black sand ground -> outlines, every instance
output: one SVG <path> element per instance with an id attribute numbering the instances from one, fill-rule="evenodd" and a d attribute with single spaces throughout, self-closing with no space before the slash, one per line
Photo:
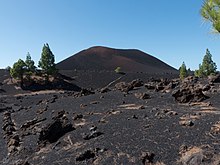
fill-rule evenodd
<path id="1" fill-rule="evenodd" d="M 84 164 L 121 164 L 130 165 L 157 164 L 164 164 L 168 165 L 177 164 L 186 158 L 188 153 L 188 159 L 198 159 L 202 156 L 203 164 L 214 164 L 214 160 L 218 162 L 220 150 L 219 132 L 212 133 L 213 126 L 220 120 L 220 104 L 219 84 L 215 84 L 216 92 L 207 94 L 210 98 L 200 103 L 182 104 L 177 103 L 172 96 L 171 93 L 159 92 L 142 87 L 138 87 L 126 93 L 116 90 L 113 85 L 110 87 L 111 91 L 104 93 L 99 92 L 100 88 L 105 86 L 114 80 L 118 79 L 121 75 L 110 72 L 97 73 L 87 72 L 83 72 L 73 73 L 65 71 L 66 75 L 75 83 L 84 87 L 92 87 L 95 94 L 84 96 L 80 96 L 78 92 L 57 90 L 33 92 L 16 90 L 12 85 L 2 85 L 2 89 L 7 90 L 1 93 L 0 102 L 0 125 L 3 127 L 0 130 L 0 164 L 49 164 L 63 165 Z M 13 143 L 6 134 L 7 130 L 4 130 L 6 111 L 10 117 L 14 128 L 13 134 L 17 136 L 17 143 L 11 153 L 8 143 Z M 140 74 L 134 73 L 123 76 L 119 81 L 129 81 L 134 78 L 141 78 L 146 82 L 150 81 L 151 75 Z M 144 100 L 136 97 L 138 93 L 147 93 L 150 97 Z M 5 72 L 1 72 L 1 82 L 7 77 Z M 190 124 L 180 124 L 185 118 Z M 199 152 L 192 151 L 191 156 L 188 152 L 192 148 Z M 186 152 L 185 157 L 181 153 Z M 88 79 L 88 74 L 92 77 Z"/>

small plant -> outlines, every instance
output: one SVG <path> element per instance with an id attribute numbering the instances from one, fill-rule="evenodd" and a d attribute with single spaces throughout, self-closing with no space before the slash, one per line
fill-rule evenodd
<path id="1" fill-rule="evenodd" d="M 121 73 L 121 67 L 117 67 L 115 70 L 115 71 L 117 74 Z"/>

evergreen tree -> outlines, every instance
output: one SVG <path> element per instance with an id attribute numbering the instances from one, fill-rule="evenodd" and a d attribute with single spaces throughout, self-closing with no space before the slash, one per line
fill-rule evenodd
<path id="1" fill-rule="evenodd" d="M 210 52 L 207 48 L 206 50 L 206 53 L 204 57 L 203 56 L 203 60 L 202 64 L 199 65 L 199 69 L 195 71 L 195 76 L 200 77 L 204 77 L 202 76 L 206 77 L 212 74 L 216 74 L 217 66 L 215 62 L 213 62 L 211 53 Z"/>
<path id="2" fill-rule="evenodd" d="M 216 63 L 213 62 L 211 53 L 210 52 L 207 48 L 206 50 L 206 54 L 203 59 L 202 66 L 202 72 L 204 76 L 208 76 L 212 74 L 216 74 L 217 67 Z"/>
<path id="3" fill-rule="evenodd" d="M 219 33 L 220 33 L 220 0 L 205 0 L 205 1 L 200 11 L 200 12 L 202 16 L 202 17 L 211 22 L 213 29 Z"/>
<path id="4" fill-rule="evenodd" d="M 184 79 L 187 75 L 187 71 L 185 63 L 183 62 L 179 70 L 180 72 L 180 79 Z"/>
<path id="5" fill-rule="evenodd" d="M 43 72 L 46 73 L 47 77 L 49 76 L 47 75 L 51 75 L 55 73 L 56 72 L 55 63 L 55 58 L 48 44 L 44 44 L 41 55 L 41 58 L 39 62 L 39 67 L 42 68 Z"/>
<path id="6" fill-rule="evenodd" d="M 32 61 L 31 56 L 29 52 L 28 51 L 25 62 L 27 69 L 27 71 L 32 73 L 35 72 L 36 67 L 35 67 L 34 63 L 35 64 L 33 60 Z"/>
<path id="7" fill-rule="evenodd" d="M 13 66 L 10 71 L 10 75 L 14 78 L 22 80 L 21 81 L 21 87 L 23 87 L 23 76 L 25 72 L 25 69 L 26 65 L 24 61 L 20 59 L 18 61 L 13 64 Z"/>
<path id="8" fill-rule="evenodd" d="M 199 69 L 197 70 L 195 70 L 194 75 L 197 77 L 202 77 L 203 75 L 203 71 L 202 66 L 203 65 L 199 64 Z"/>

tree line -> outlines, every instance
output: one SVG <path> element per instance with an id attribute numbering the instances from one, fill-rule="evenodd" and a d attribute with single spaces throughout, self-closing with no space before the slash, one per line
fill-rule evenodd
<path id="1" fill-rule="evenodd" d="M 24 75 L 29 79 L 34 74 L 39 73 L 39 71 L 35 65 L 35 63 L 32 59 L 30 54 L 28 51 L 25 61 L 21 59 L 14 63 L 12 68 L 10 68 L 10 74 L 13 78 L 18 79 L 21 81 L 21 86 L 23 86 Z M 45 43 L 42 49 L 41 57 L 38 63 L 38 66 L 40 70 L 40 74 L 45 76 L 45 77 L 48 82 L 49 75 L 54 75 L 57 73 L 57 69 L 55 67 L 55 57 L 50 48 L 48 43 Z"/>
<path id="2" fill-rule="evenodd" d="M 206 77 L 210 75 L 215 75 L 217 72 L 217 66 L 215 62 L 213 62 L 211 53 L 210 52 L 207 48 L 206 50 L 206 53 L 203 58 L 202 64 L 199 64 L 199 68 L 198 69 L 194 71 L 194 75 L 197 77 Z M 191 75 L 192 72 L 189 68 L 187 71 L 187 68 L 184 62 L 183 62 L 180 68 L 179 69 L 180 79 L 183 79 L 189 75 Z"/>

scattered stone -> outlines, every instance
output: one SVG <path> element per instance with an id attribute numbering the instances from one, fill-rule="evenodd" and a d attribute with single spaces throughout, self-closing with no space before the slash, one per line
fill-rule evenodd
<path id="1" fill-rule="evenodd" d="M 26 129 L 36 124 L 46 120 L 46 118 L 40 119 L 37 118 L 32 120 L 27 121 L 23 124 L 21 125 L 20 129 Z"/>
<path id="2" fill-rule="evenodd" d="M 7 110 L 11 110 L 13 108 L 10 106 L 8 106 L 4 104 L 0 103 L 0 112 L 3 112 Z"/>
<path id="3" fill-rule="evenodd" d="M 145 83 L 144 86 L 149 90 L 155 90 L 156 87 L 155 84 L 151 83 Z"/>
<path id="4" fill-rule="evenodd" d="M 23 99 L 23 96 L 17 96 L 16 99 L 19 100 Z"/>
<path id="5" fill-rule="evenodd" d="M 95 138 L 104 134 L 105 133 L 99 132 L 94 131 L 89 134 L 84 136 L 83 139 L 85 140 L 89 140 Z"/>
<path id="6" fill-rule="evenodd" d="M 220 121 L 216 122 L 211 128 L 211 133 L 215 135 L 218 134 L 220 134 Z"/>
<path id="7" fill-rule="evenodd" d="M 115 87 L 116 89 L 121 91 L 122 92 L 128 93 L 129 91 L 133 90 L 134 87 L 132 85 L 128 84 L 127 84 L 124 82 L 120 82 L 116 84 Z"/>
<path id="8" fill-rule="evenodd" d="M 197 147 L 193 147 L 188 149 L 187 147 L 185 151 L 181 151 L 181 157 L 179 161 L 180 164 L 185 165 L 202 165 L 203 159 L 204 157 L 202 149 Z"/>
<path id="9" fill-rule="evenodd" d="M 75 97 L 87 96 L 93 94 L 94 94 L 96 93 L 88 89 L 82 89 L 79 93 L 75 94 Z"/>
<path id="10" fill-rule="evenodd" d="M 38 114 L 42 114 L 44 112 L 48 110 L 48 105 L 45 105 L 47 106 L 41 109 L 38 109 L 37 112 Z"/>
<path id="11" fill-rule="evenodd" d="M 216 83 L 220 83 L 220 74 L 219 73 L 216 75 L 212 75 L 208 76 L 208 78 L 209 82 Z"/>
<path id="12" fill-rule="evenodd" d="M 59 98 L 58 97 L 57 95 L 53 95 L 53 96 L 49 102 L 52 103 L 57 102 L 55 101 Z"/>
<path id="13" fill-rule="evenodd" d="M 137 119 L 139 118 L 135 115 L 133 115 L 132 117 L 133 119 Z"/>
<path id="14" fill-rule="evenodd" d="M 202 91 L 207 91 L 211 89 L 211 86 L 208 84 L 207 84 L 202 87 Z"/>
<path id="15" fill-rule="evenodd" d="M 80 155 L 76 157 L 76 161 L 84 161 L 90 159 L 95 158 L 95 153 L 94 152 L 90 150 L 86 150 L 85 152 L 80 154 Z"/>
<path id="16" fill-rule="evenodd" d="M 89 140 L 95 138 L 104 134 L 105 133 L 99 132 L 97 131 L 97 127 L 95 126 L 93 126 L 89 128 L 90 132 L 90 133 L 86 135 L 85 133 L 85 136 L 82 138 L 85 140 Z"/>
<path id="17" fill-rule="evenodd" d="M 136 79 L 131 82 L 130 83 L 131 86 L 136 87 L 140 87 L 144 85 L 143 81 L 139 79 Z"/>
<path id="18" fill-rule="evenodd" d="M 108 150 L 106 148 L 100 149 L 102 148 L 96 148 L 95 151 L 97 153 L 102 153 L 106 151 Z"/>
<path id="19" fill-rule="evenodd" d="M 178 115 L 178 113 L 174 111 L 167 109 L 163 109 L 165 110 L 162 110 L 156 113 L 155 116 L 160 119 L 162 119 L 168 116 L 168 117 Z"/>
<path id="20" fill-rule="evenodd" d="M 189 126 L 190 127 L 194 125 L 194 122 L 191 120 L 182 120 L 184 121 L 179 121 L 179 124 L 183 126 Z"/>
<path id="21" fill-rule="evenodd" d="M 19 160 L 18 163 L 17 161 L 15 165 L 30 165 L 30 164 L 27 160 L 23 161 L 25 160 Z"/>
<path id="22" fill-rule="evenodd" d="M 20 142 L 19 135 L 13 135 L 15 136 L 11 137 L 7 143 L 8 147 L 13 146 L 17 147 L 21 144 L 19 144 Z"/>
<path id="23" fill-rule="evenodd" d="M 72 118 L 74 119 L 72 120 L 78 120 L 83 118 L 83 115 L 82 114 L 78 114 Z"/>
<path id="24" fill-rule="evenodd" d="M 141 159 L 143 165 L 147 165 L 154 162 L 153 161 L 153 160 L 155 156 L 155 154 L 150 152 L 142 152 Z"/>
<path id="25" fill-rule="evenodd" d="M 104 118 L 102 118 L 97 122 L 102 123 L 107 123 L 106 119 Z"/>
<path id="26" fill-rule="evenodd" d="M 97 127 L 95 126 L 93 126 L 88 129 L 91 131 L 96 131 L 97 129 Z"/>
<path id="27" fill-rule="evenodd" d="M 165 86 L 161 83 L 160 83 L 156 85 L 155 91 L 158 91 L 156 92 L 161 91 L 165 89 Z"/>
<path id="28" fill-rule="evenodd" d="M 57 120 L 55 119 L 61 119 L 59 118 L 65 117 L 66 112 L 63 110 L 59 111 L 58 110 L 57 114 L 56 114 L 51 118 L 53 119 Z"/>
<path id="29" fill-rule="evenodd" d="M 99 104 L 99 101 L 93 101 L 91 102 L 89 103 L 91 104 Z"/>
<path id="30" fill-rule="evenodd" d="M 135 97 L 139 99 L 145 100 L 146 99 L 150 99 L 151 98 L 150 95 L 144 92 L 145 93 L 135 93 Z"/>
<path id="31" fill-rule="evenodd" d="M 220 155 L 216 153 L 215 149 L 208 145 L 203 145 L 199 147 L 195 146 L 189 147 L 183 145 L 183 146 L 180 147 L 180 153 L 179 151 L 180 157 L 180 158 L 178 162 L 177 163 L 181 165 L 216 165 L 220 163 L 219 155 L 220 157 Z"/>
<path id="32" fill-rule="evenodd" d="M 83 109 L 88 105 L 85 104 L 80 104 L 80 108 Z"/>

